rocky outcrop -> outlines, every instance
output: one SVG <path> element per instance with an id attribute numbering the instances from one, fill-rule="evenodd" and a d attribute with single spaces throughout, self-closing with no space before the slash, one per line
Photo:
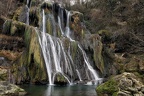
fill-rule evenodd
<path id="1" fill-rule="evenodd" d="M 24 96 L 26 93 L 24 90 L 17 86 L 9 83 L 5 81 L 0 81 L 0 96 Z"/>
<path id="2" fill-rule="evenodd" d="M 125 73 L 115 76 L 110 79 L 106 82 L 97 87 L 96 90 L 98 94 L 98 96 L 144 96 L 144 92 L 143 90 L 144 86 L 142 82 L 141 83 L 141 79 L 132 73 L 129 73 L 125 72 Z"/>
<path id="3" fill-rule="evenodd" d="M 38 82 L 46 81 L 47 79 L 45 68 L 45 67 L 42 55 L 41 56 L 41 51 L 40 46 L 38 42 L 38 38 L 37 35 L 36 30 L 35 28 L 30 26 L 24 25 L 25 29 L 23 32 L 24 34 L 24 38 L 25 50 L 23 50 L 23 52 L 21 56 L 18 60 L 14 62 L 13 67 L 13 71 L 12 69 L 13 77 L 14 75 L 16 81 L 14 82 L 19 83 L 23 82 L 21 81 L 25 82 L 29 82 L 33 83 Z M 16 65 L 18 64 L 19 66 Z M 41 75 L 42 74 L 44 75 Z"/>
<path id="4" fill-rule="evenodd" d="M 44 64 L 43 63 L 43 58 L 41 55 L 41 50 L 39 45 L 37 36 L 35 28 L 27 25 L 21 22 L 20 22 L 13 20 L 7 20 L 4 25 L 3 31 L 1 35 L 0 33 L 0 41 L 1 39 L 0 45 L 1 43 L 0 52 L 0 56 L 4 57 L 10 61 L 10 64 L 8 65 L 11 70 L 11 75 L 12 75 L 10 79 L 12 83 L 13 82 L 18 84 L 21 83 L 22 81 L 33 82 L 47 80 L 47 78 Z M 45 75 L 40 75 L 43 74 Z"/>
<path id="5" fill-rule="evenodd" d="M 83 18 L 83 14 L 79 12 L 75 11 L 71 11 L 71 16 L 70 20 L 71 18 L 70 26 L 73 31 L 73 35 L 75 35 L 73 37 L 74 39 L 79 41 L 83 39 L 86 32 L 85 32 L 83 24 L 82 26 Z"/>

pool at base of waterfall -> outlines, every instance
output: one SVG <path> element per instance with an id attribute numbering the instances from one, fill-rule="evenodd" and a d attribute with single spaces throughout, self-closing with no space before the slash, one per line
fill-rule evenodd
<path id="1" fill-rule="evenodd" d="M 21 87 L 25 89 L 27 91 L 27 95 L 25 96 L 97 96 L 96 93 L 95 88 L 97 87 L 94 85 L 67 85 L 63 86 L 53 85 L 54 86 L 46 85 L 22 85 Z"/>

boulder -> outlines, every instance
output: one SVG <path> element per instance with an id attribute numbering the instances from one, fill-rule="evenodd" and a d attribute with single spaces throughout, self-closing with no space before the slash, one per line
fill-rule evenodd
<path id="1" fill-rule="evenodd" d="M 96 90 L 98 94 L 98 96 L 105 96 L 102 94 L 107 94 L 107 96 L 144 96 L 143 89 L 144 86 L 142 82 L 140 82 L 140 80 L 137 76 L 132 73 L 130 73 L 124 72 L 124 73 L 113 77 L 106 82 L 100 85 L 96 88 Z"/>
<path id="2" fill-rule="evenodd" d="M 27 93 L 24 91 L 25 90 L 15 85 L 9 83 L 5 81 L 0 81 L 0 96 L 23 96 Z"/>

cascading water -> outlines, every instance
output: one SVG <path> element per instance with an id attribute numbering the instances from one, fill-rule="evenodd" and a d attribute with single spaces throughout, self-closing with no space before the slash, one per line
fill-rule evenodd
<path id="1" fill-rule="evenodd" d="M 27 7 L 26 19 L 26 24 L 29 25 L 29 10 L 30 12 L 29 5 L 29 0 L 27 0 L 26 9 Z"/>
<path id="2" fill-rule="evenodd" d="M 46 65 L 48 76 L 49 77 L 49 83 L 51 86 L 53 83 L 52 83 L 52 79 L 51 78 L 53 77 L 51 76 L 51 59 L 50 59 L 50 55 L 49 54 L 51 53 L 49 51 L 47 48 L 49 46 L 47 45 L 46 30 L 45 29 L 47 29 L 45 28 L 45 21 L 46 19 L 45 19 L 45 13 L 43 9 L 43 32 L 42 32 L 42 36 L 41 37 L 38 35 L 39 36 L 39 42 L 42 50 L 43 55 L 45 62 Z M 36 30 L 37 34 L 38 34 L 37 30 Z M 42 38 L 41 38 L 42 37 Z"/>
<path id="3" fill-rule="evenodd" d="M 94 80 L 99 80 L 98 74 L 96 72 L 90 64 L 87 56 L 85 52 L 79 44 L 78 46 L 82 52 L 84 59 L 85 62 L 89 70 L 90 70 L 94 77 Z"/>
<path id="4" fill-rule="evenodd" d="M 81 76 L 77 68 L 76 71 L 78 75 L 80 81 L 82 81 Z"/>
<path id="5" fill-rule="evenodd" d="M 60 17 L 58 15 L 58 22 L 60 29 L 62 36 L 64 34 L 63 30 L 62 30 Z"/>
<path id="6" fill-rule="evenodd" d="M 69 21 L 70 17 L 70 11 L 65 11 L 67 12 L 67 16 L 66 29 L 65 28 L 66 32 L 65 32 L 67 37 L 70 38 L 70 32 L 69 23 L 70 19 Z"/>
<path id="7" fill-rule="evenodd" d="M 99 76 L 98 75 L 91 65 L 90 64 L 87 56 L 85 52 L 79 44 L 78 45 L 79 49 L 81 50 L 84 58 L 84 60 L 89 70 L 90 70 L 94 77 L 94 80 L 99 80 Z M 70 36 L 70 30 L 69 26 L 70 16 L 70 11 L 67 11 L 67 21 L 66 25 L 67 23 L 66 28 L 66 35 L 70 40 L 74 41 Z M 76 71 L 79 73 L 77 69 Z M 78 73 L 78 75 L 79 75 L 79 74 Z"/>
<path id="8" fill-rule="evenodd" d="M 88 58 L 85 52 L 77 41 L 73 40 L 70 35 L 71 33 L 69 26 L 70 20 L 70 15 L 71 15 L 69 11 L 67 11 L 67 19 L 65 28 L 65 32 L 63 32 L 62 26 L 63 20 L 61 20 L 61 16 L 64 16 L 60 14 L 58 16 L 58 25 L 60 29 L 62 35 L 67 36 L 65 37 L 60 37 L 63 38 L 65 41 L 66 37 L 69 39 L 68 49 L 65 49 L 65 44 L 62 39 L 61 39 L 57 37 L 52 36 L 49 34 L 48 33 L 46 29 L 46 22 L 48 18 L 51 18 L 52 15 L 45 15 L 45 12 L 43 8 L 42 13 L 42 32 L 38 32 L 38 29 L 37 32 L 38 36 L 40 45 L 42 50 L 43 57 L 45 62 L 48 76 L 50 86 L 51 85 L 53 85 L 56 77 L 59 75 L 65 78 L 70 85 L 71 83 L 72 85 L 73 81 L 77 80 L 81 81 L 86 80 L 91 80 L 95 82 L 100 79 L 99 78 L 98 75 L 89 62 Z M 72 48 L 71 44 L 73 43 L 77 43 L 77 46 L 80 53 L 83 57 L 79 57 L 84 59 L 83 69 L 80 68 L 82 67 L 77 67 L 79 66 L 75 64 L 75 60 L 72 57 Z M 83 73 L 82 70 L 84 70 L 85 71 L 87 75 L 83 76 L 82 77 Z M 55 22 L 54 18 L 52 21 L 51 19 L 51 23 L 53 23 L 53 26 L 55 26 L 54 22 Z M 57 29 L 53 29 L 53 32 L 57 31 L 55 30 Z M 63 15 L 63 12 L 59 12 L 62 13 Z M 56 27 L 52 27 L 55 28 L 57 28 Z M 46 17 L 47 16 L 48 16 L 50 17 Z"/>

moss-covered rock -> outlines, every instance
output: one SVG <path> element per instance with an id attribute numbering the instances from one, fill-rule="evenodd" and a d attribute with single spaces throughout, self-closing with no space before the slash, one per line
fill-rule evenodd
<path id="1" fill-rule="evenodd" d="M 98 86 L 96 90 L 98 94 L 98 96 L 104 96 L 100 94 L 105 94 L 106 93 L 111 95 L 112 96 L 112 93 L 114 93 L 118 91 L 118 86 L 117 82 L 113 79 L 111 79 L 105 83 Z"/>
<path id="2" fill-rule="evenodd" d="M 59 73 L 58 72 L 55 76 L 54 80 L 55 84 L 66 84 L 70 82 L 66 79 L 68 77 L 63 77 L 65 76 Z"/>
<path id="3" fill-rule="evenodd" d="M 25 90 L 15 85 L 9 83 L 5 81 L 0 81 L 0 96 L 25 96 L 26 93 Z"/>
<path id="4" fill-rule="evenodd" d="M 4 80 L 8 80 L 8 69 L 2 68 L 0 65 L 0 81 Z"/>
<path id="5" fill-rule="evenodd" d="M 15 79 L 17 83 L 22 83 L 20 82 L 25 81 L 33 83 L 41 82 L 42 84 L 42 82 L 47 80 L 47 76 L 45 67 L 42 54 L 41 55 L 41 50 L 38 40 L 37 34 L 35 28 L 28 26 L 26 26 L 26 27 L 24 38 L 26 49 L 23 53 L 19 60 L 17 61 L 13 64 L 13 72 L 12 70 L 14 77 L 17 79 Z"/>
<path id="6" fill-rule="evenodd" d="M 25 24 L 21 22 L 15 21 L 16 20 L 7 19 L 5 23 L 4 22 L 3 33 L 2 31 L 3 34 L 16 36 L 23 37 L 25 29 L 26 24 Z"/>
<path id="7" fill-rule="evenodd" d="M 10 63 L 13 63 L 11 67 L 11 71 L 12 75 L 10 79 L 11 81 L 12 82 L 17 83 L 26 82 L 30 83 L 31 82 L 33 83 L 47 81 L 47 75 L 44 63 L 42 54 L 41 53 L 41 49 L 39 44 L 37 32 L 35 28 L 31 26 L 29 26 L 21 22 L 20 22 L 13 20 L 7 20 L 4 27 L 3 34 L 8 34 L 6 35 L 0 35 L 0 39 L 2 40 L 1 45 L 0 56 L 2 56 L 6 58 L 12 62 Z M 5 43 L 6 42 L 8 43 Z"/>
<path id="8" fill-rule="evenodd" d="M 102 94 L 107 94 L 107 96 L 134 96 L 132 95 L 137 96 L 135 95 L 143 96 L 144 94 L 143 95 L 142 90 L 144 86 L 142 82 L 140 82 L 140 79 L 132 73 L 126 73 L 125 71 L 125 73 L 112 77 L 106 82 L 100 85 L 96 88 L 96 90 L 98 94 L 98 96 L 105 96 Z"/>

